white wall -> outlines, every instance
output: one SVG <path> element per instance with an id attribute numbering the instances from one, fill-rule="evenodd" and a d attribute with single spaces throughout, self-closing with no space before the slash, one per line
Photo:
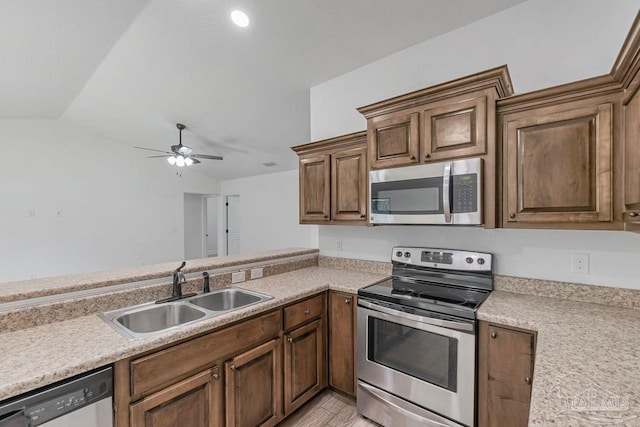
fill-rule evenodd
<path id="1" fill-rule="evenodd" d="M 298 214 L 298 170 L 281 172 L 225 181 L 221 181 L 221 195 L 240 195 L 241 248 L 244 253 L 292 247 L 318 247 L 318 237 L 317 226 L 300 225 Z M 220 232 L 222 240 L 225 232 Z M 227 246 L 221 244 L 220 248 Z"/>
<path id="2" fill-rule="evenodd" d="M 195 259 L 206 257 L 203 254 L 204 236 L 203 225 L 203 195 L 198 194 L 184 193 L 184 260 Z"/>
<path id="3" fill-rule="evenodd" d="M 637 12 L 639 4 L 634 0 L 621 0 L 614 2 L 603 0 L 531 0 L 459 29 L 422 43 L 312 88 L 311 93 L 311 137 L 316 140 L 365 129 L 366 121 L 354 108 L 390 97 L 504 64 L 508 64 L 516 92 L 524 92 L 608 73 Z M 388 261 L 393 244 L 430 246 L 478 250 L 497 253 L 496 270 L 499 274 L 634 288 L 640 289 L 640 235 L 622 232 L 529 230 L 489 230 L 470 228 L 408 227 L 398 226 L 368 227 L 323 226 L 318 228 L 321 254 Z M 570 273 L 571 253 L 585 253 L 590 255 L 590 275 Z M 340 238 L 344 250 L 336 251 L 336 242 Z"/>
<path id="4" fill-rule="evenodd" d="M 207 244 L 206 248 L 207 252 L 207 256 L 217 256 L 219 252 L 218 235 L 218 218 L 220 217 L 219 212 L 219 205 L 218 205 L 220 197 L 216 196 L 210 196 L 206 198 L 207 224 L 207 239 L 206 237 Z"/>
<path id="5" fill-rule="evenodd" d="M 5 157 L 0 169 L 0 282 L 58 275 L 181 260 L 184 252 L 183 225 L 183 196 L 184 192 L 218 193 L 220 184 L 192 170 L 181 169 L 182 177 L 162 159 L 146 159 L 147 153 L 93 134 L 63 120 L 0 120 L 0 131 Z M 58 217 L 57 210 L 62 210 L 62 216 Z"/>

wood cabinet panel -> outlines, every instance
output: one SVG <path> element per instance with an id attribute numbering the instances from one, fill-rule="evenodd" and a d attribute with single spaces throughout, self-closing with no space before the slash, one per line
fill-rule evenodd
<path id="1" fill-rule="evenodd" d="M 189 374 L 205 367 L 224 357 L 228 357 L 234 353 L 250 347 L 254 343 L 258 343 L 279 335 L 281 325 L 281 311 L 277 310 L 220 331 L 184 343 L 132 361 L 131 366 L 131 394 L 135 399 L 147 393 L 158 389 L 182 378 Z"/>
<path id="2" fill-rule="evenodd" d="M 460 157 L 480 156 L 487 153 L 487 96 L 478 96 L 471 99 L 465 98 L 451 99 L 431 106 L 422 113 L 423 130 L 422 135 L 422 158 L 423 162 L 444 160 Z"/>
<path id="3" fill-rule="evenodd" d="M 324 325 L 323 320 L 316 320 L 285 335 L 284 352 L 284 403 L 285 415 L 290 414 L 302 405 L 326 386 L 326 360 Z"/>
<path id="4" fill-rule="evenodd" d="M 419 116 L 418 112 L 406 113 L 400 112 L 368 121 L 368 149 L 370 169 L 388 168 L 419 163 Z"/>
<path id="5" fill-rule="evenodd" d="M 535 346 L 535 333 L 528 331 L 518 330 L 490 324 L 486 322 L 480 322 L 479 335 L 479 365 L 478 394 L 479 413 L 478 420 L 480 426 L 508 426 L 512 427 L 527 426 L 531 396 L 531 388 L 533 377 Z"/>
<path id="6" fill-rule="evenodd" d="M 215 398 L 220 396 L 220 387 L 213 382 L 221 383 L 213 378 L 213 370 L 208 370 L 180 382 L 131 405 L 130 409 L 131 427 L 171 427 L 178 426 L 209 427 L 217 426 L 213 415 L 214 407 L 223 403 Z"/>
<path id="7" fill-rule="evenodd" d="M 331 157 L 331 218 L 334 220 L 345 221 L 366 221 L 367 205 L 367 179 L 368 175 L 366 159 L 367 159 L 366 147 L 359 147 L 357 148 L 345 150 L 334 153 Z"/>
<path id="8" fill-rule="evenodd" d="M 330 291 L 329 298 L 329 386 L 355 398 L 357 378 L 355 366 L 356 342 L 356 312 L 357 300 L 355 295 Z"/>
<path id="9" fill-rule="evenodd" d="M 299 165 L 300 183 L 300 221 L 328 221 L 330 213 L 330 156 L 325 154 L 300 159 Z"/>
<path id="10" fill-rule="evenodd" d="M 297 303 L 284 308 L 284 329 L 289 330 L 305 323 L 309 321 L 322 316 L 324 312 L 324 295 L 320 295 Z"/>
<path id="11" fill-rule="evenodd" d="M 282 375 L 281 354 L 281 339 L 276 339 L 240 355 L 225 363 L 225 380 L 226 426 L 231 427 L 242 427 L 273 426 L 280 420 L 282 411 L 281 382 Z"/>
<path id="12" fill-rule="evenodd" d="M 505 226 L 516 222 L 540 223 L 612 222 L 612 103 L 603 103 L 598 105 L 577 107 L 573 105 L 559 105 L 532 110 L 512 116 L 505 116 L 505 196 L 504 210 Z"/>
<path id="13" fill-rule="evenodd" d="M 623 108 L 624 114 L 624 144 L 623 148 L 624 170 L 624 192 L 623 194 L 624 206 L 623 218 L 625 222 L 632 223 L 640 223 L 640 76 L 637 76 L 637 81 L 633 90 L 624 102 Z"/>

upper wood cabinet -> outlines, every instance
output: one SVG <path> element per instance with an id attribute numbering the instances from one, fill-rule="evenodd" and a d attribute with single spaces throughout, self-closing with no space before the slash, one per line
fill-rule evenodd
<path id="1" fill-rule="evenodd" d="M 624 123 L 623 166 L 624 189 L 623 192 L 623 219 L 627 230 L 640 232 L 640 74 L 638 74 L 632 84 L 631 89 L 625 98 L 623 105 Z"/>
<path id="2" fill-rule="evenodd" d="M 496 194 L 498 186 L 498 151 L 496 147 L 496 100 L 512 95 L 512 87 L 507 67 L 503 66 L 366 106 L 357 109 L 367 118 L 367 144 L 370 169 L 381 169 L 443 161 L 460 158 L 479 157 L 483 159 L 483 215 L 485 228 L 494 228 L 498 221 Z"/>
<path id="3" fill-rule="evenodd" d="M 520 106 L 513 100 L 505 100 L 509 109 L 519 108 L 501 115 L 503 146 L 503 227 L 552 228 L 620 228 L 619 223 L 614 223 L 614 178 L 613 174 L 614 154 L 614 104 L 619 101 L 617 96 L 593 96 L 576 101 L 564 102 L 542 97 L 546 104 L 538 107 L 533 97 Z"/>
<path id="4" fill-rule="evenodd" d="M 496 325 L 481 321 L 479 325 L 478 374 L 478 423 L 480 427 L 508 426 L 512 427 L 527 426 L 529 413 L 535 353 L 535 332 L 528 331 Z"/>
<path id="5" fill-rule="evenodd" d="M 291 148 L 300 156 L 299 164 L 300 224 L 367 224 L 367 190 L 368 180 L 366 138 L 365 131 L 352 134 L 338 137 Z"/>

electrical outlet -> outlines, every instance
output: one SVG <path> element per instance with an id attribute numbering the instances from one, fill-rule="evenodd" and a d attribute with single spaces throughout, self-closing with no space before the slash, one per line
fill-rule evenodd
<path id="1" fill-rule="evenodd" d="M 262 278 L 263 276 L 263 268 L 253 268 L 255 269 L 251 269 L 250 279 L 255 279 Z"/>
<path id="2" fill-rule="evenodd" d="M 341 251 L 342 251 L 342 241 L 343 240 L 339 239 L 337 240 L 336 241 L 336 250 Z"/>
<path id="3" fill-rule="evenodd" d="M 572 254 L 571 259 L 571 270 L 573 273 L 588 274 L 589 272 L 589 254 Z"/>
<path id="4" fill-rule="evenodd" d="M 246 281 L 246 275 L 244 271 L 242 271 L 238 272 L 232 273 L 232 284 L 233 284 Z"/>

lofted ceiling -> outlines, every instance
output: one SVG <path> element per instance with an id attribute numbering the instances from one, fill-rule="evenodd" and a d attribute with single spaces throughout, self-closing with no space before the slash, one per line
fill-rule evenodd
<path id="1" fill-rule="evenodd" d="M 228 179 L 295 168 L 297 159 L 288 147 L 309 142 L 309 91 L 310 87 L 430 38 L 452 30 L 524 1 L 516 0 L 150 0 L 3 0 L 0 4 L 0 49 L 4 64 L 0 77 L 0 118 L 54 118 L 69 121 L 131 147 L 138 145 L 164 150 L 177 142 L 176 122 L 184 123 L 192 132 L 185 132 L 183 142 L 199 153 L 224 155 L 225 161 L 206 161 L 192 168 L 218 179 Z M 247 12 L 252 22 L 248 28 L 239 28 L 229 20 L 229 13 L 236 8 Z M 144 161 L 163 161 L 145 158 L 149 153 L 132 149 L 132 154 Z M 266 168 L 264 162 L 277 162 L 277 166 Z"/>

